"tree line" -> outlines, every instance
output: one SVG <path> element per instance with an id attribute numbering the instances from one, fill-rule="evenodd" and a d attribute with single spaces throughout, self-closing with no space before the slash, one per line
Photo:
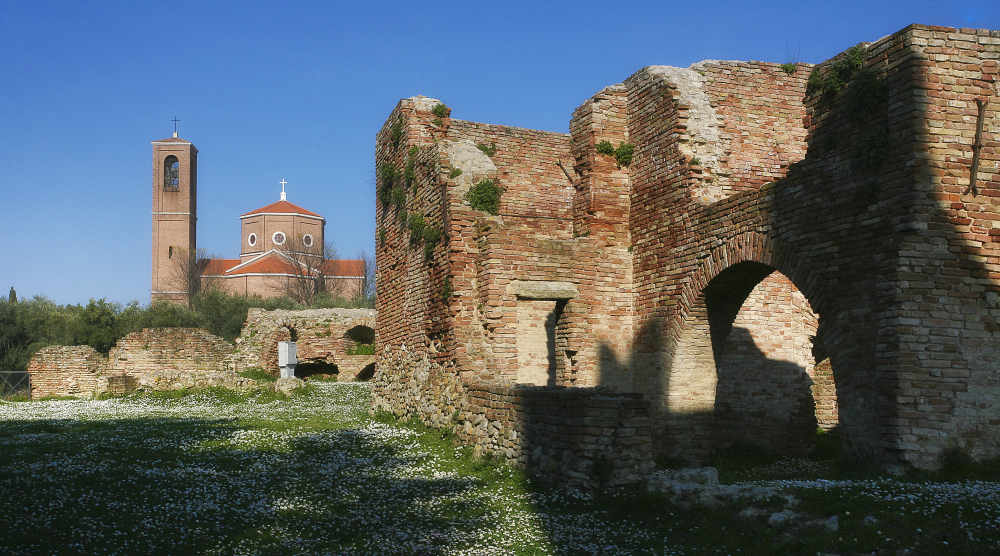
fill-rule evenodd
<path id="1" fill-rule="evenodd" d="M 250 308 L 299 310 L 309 308 L 375 308 L 374 291 L 351 298 L 338 297 L 329 293 L 318 293 L 307 306 L 287 296 L 268 298 L 253 296 L 232 295 L 218 289 L 200 291 L 192 297 L 190 307 L 159 300 L 142 307 L 136 300 L 126 304 L 91 299 L 86 305 L 60 305 L 43 296 L 18 300 L 13 287 L 8 297 L 0 297 L 0 371 L 25 371 L 32 355 L 41 348 L 51 345 L 88 345 L 106 355 L 124 335 L 147 328 L 162 327 L 200 327 L 232 343 L 239 336 Z"/>

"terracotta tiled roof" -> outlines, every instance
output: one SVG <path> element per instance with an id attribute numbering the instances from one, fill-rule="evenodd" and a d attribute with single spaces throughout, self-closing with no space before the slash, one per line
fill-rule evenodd
<path id="1" fill-rule="evenodd" d="M 241 274 L 292 274 L 296 273 L 292 262 L 276 254 L 272 254 L 261 258 L 237 269 L 229 270 L 230 275 Z"/>
<path id="2" fill-rule="evenodd" d="M 312 212 L 286 201 L 279 201 L 269 205 L 244 214 L 242 216 L 261 213 L 283 213 L 298 214 L 322 218 L 322 216 Z"/>
<path id="3" fill-rule="evenodd" d="M 205 265 L 202 270 L 202 275 L 224 275 L 227 271 L 241 262 L 241 259 L 211 259 L 205 262 Z"/>
<path id="4" fill-rule="evenodd" d="M 232 276 L 246 274 L 297 274 L 293 267 L 296 263 L 276 251 L 272 250 L 244 263 L 239 259 L 215 259 L 207 260 L 202 270 L 202 275 L 211 276 Z M 362 277 L 364 273 L 364 260 L 329 260 L 323 262 L 319 268 L 326 276 L 335 277 Z"/>
<path id="5" fill-rule="evenodd" d="M 174 142 L 189 143 L 189 141 L 176 137 L 171 137 L 163 139 L 153 142 L 155 143 Z"/>
<path id="6" fill-rule="evenodd" d="M 329 260 L 324 262 L 321 268 L 325 275 L 330 276 L 338 276 L 363 277 L 365 268 L 363 260 Z"/>

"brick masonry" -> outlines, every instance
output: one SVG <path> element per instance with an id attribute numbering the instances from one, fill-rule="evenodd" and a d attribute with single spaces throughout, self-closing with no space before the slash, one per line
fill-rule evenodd
<path id="1" fill-rule="evenodd" d="M 236 341 L 236 350 L 227 357 L 227 365 L 238 372 L 254 366 L 276 376 L 279 374 L 278 359 L 278 341 L 296 341 L 298 365 L 296 375 L 312 372 L 309 366 L 321 374 L 336 375 L 339 381 L 353 381 L 360 376 L 362 380 L 369 378 L 374 372 L 375 355 L 347 355 L 357 350 L 358 343 L 370 344 L 374 342 L 375 311 L 370 309 L 315 309 L 299 311 L 274 310 L 270 311 L 251 307 L 240 337 Z"/>
<path id="2" fill-rule="evenodd" d="M 791 76 L 772 63 L 706 61 L 684 69 L 652 65 L 589 98 L 572 115 L 569 135 L 466 122 L 431 114 L 437 100 L 416 97 L 400 101 L 376 138 L 376 165 L 393 165 L 402 177 L 390 185 L 379 172 L 377 209 L 380 360 L 397 366 L 376 375 L 375 406 L 432 422 L 450 406 L 469 404 L 472 423 L 487 410 L 470 402 L 472 384 L 504 397 L 519 391 L 518 381 L 547 382 L 531 395 L 558 405 L 560 387 L 605 387 L 638 394 L 650 404 L 651 448 L 660 455 L 698 460 L 742 438 L 794 454 L 809 450 L 816 426 L 835 428 L 854 442 L 870 445 L 888 465 L 934 468 L 944 450 L 957 447 L 976 458 L 995 456 L 1000 442 L 997 367 L 1000 326 L 1000 186 L 996 82 L 1000 52 L 1000 32 L 913 25 L 862 48 L 863 63 L 842 91 L 807 86 L 811 74 L 829 77 L 845 54 L 817 66 L 799 64 Z M 498 216 L 472 209 L 465 196 L 470 186 L 487 177 L 504 188 Z M 523 451 L 529 443 L 502 447 L 474 435 L 465 438 L 542 474 L 545 467 Z M 987 100 L 975 195 L 969 185 L 977 120 L 976 99 Z M 516 282 L 569 283 L 577 293 L 549 297 L 525 296 Z M 596 149 L 602 141 L 635 145 L 634 159 L 626 167 Z M 415 213 L 444 235 L 430 247 L 407 226 Z M 886 94 L 867 97 L 861 89 L 868 74 Z M 542 419 L 538 431 L 571 426 Z M 473 148 L 479 144 L 497 148 L 491 157 Z M 543 329 L 547 362 L 538 362 Z"/>
<path id="3" fill-rule="evenodd" d="M 222 339 L 198 328 L 152 328 L 129 334 L 119 340 L 106 357 L 87 346 L 54 346 L 43 348 L 32 357 L 28 369 L 32 385 L 31 398 L 36 399 L 47 396 L 68 396 L 89 397 L 103 392 L 124 393 L 138 389 L 164 390 L 195 386 L 227 386 L 239 389 L 248 387 L 251 382 L 227 372 L 223 361 L 233 347 Z"/>

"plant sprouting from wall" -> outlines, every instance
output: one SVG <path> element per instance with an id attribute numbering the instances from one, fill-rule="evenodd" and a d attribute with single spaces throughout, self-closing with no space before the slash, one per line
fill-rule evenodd
<path id="1" fill-rule="evenodd" d="M 406 191 L 402 183 L 398 183 L 392 190 L 392 199 L 393 205 L 398 209 L 404 208 L 406 201 Z"/>
<path id="2" fill-rule="evenodd" d="M 853 77 L 864 66 L 864 60 L 867 50 L 862 46 L 858 45 L 848 49 L 842 58 L 831 65 L 825 77 L 818 71 L 818 67 L 814 69 L 807 84 L 807 92 L 813 92 L 821 90 L 827 94 L 839 94 L 845 90 Z"/>
<path id="3" fill-rule="evenodd" d="M 790 76 L 795 74 L 797 70 L 797 64 L 790 62 L 781 65 L 780 68 L 783 72 Z"/>
<path id="4" fill-rule="evenodd" d="M 616 149 L 608 140 L 602 140 L 596 146 L 596 153 L 609 156 L 616 158 L 618 167 L 627 167 L 632 163 L 635 147 L 632 143 L 621 143 Z"/>
<path id="5" fill-rule="evenodd" d="M 499 215 L 499 206 L 502 189 L 497 183 L 496 179 L 482 179 L 470 188 L 466 195 L 466 197 L 473 209 L 483 211 L 493 215 Z"/>
<path id="6" fill-rule="evenodd" d="M 400 115 L 397 120 L 393 125 L 390 132 L 390 141 L 392 142 L 394 147 L 399 147 L 398 146 L 403 134 L 403 127 L 404 127 L 402 114 Z"/>
<path id="7" fill-rule="evenodd" d="M 442 103 L 438 103 L 438 104 L 434 106 L 431 113 L 439 118 L 443 118 L 447 116 L 448 112 L 446 105 Z"/>
<path id="8" fill-rule="evenodd" d="M 442 236 L 442 231 L 436 228 L 428 226 L 423 229 L 422 236 L 424 243 L 424 254 L 425 260 L 430 260 L 433 255 L 433 250 L 436 244 Z"/>
<path id="9" fill-rule="evenodd" d="M 416 194 L 418 187 L 416 180 L 415 166 L 416 164 L 416 157 L 419 152 L 419 147 L 413 146 L 408 150 L 408 160 L 403 172 L 403 179 L 407 185 L 412 187 L 414 194 Z"/>
<path id="10" fill-rule="evenodd" d="M 394 165 L 388 162 L 384 162 L 379 167 L 379 175 L 380 185 L 378 191 L 378 197 L 384 206 L 388 206 L 392 201 L 393 189 L 399 177 L 398 172 Z"/>
<path id="11" fill-rule="evenodd" d="M 614 156 L 618 163 L 618 167 L 629 167 L 633 158 L 635 147 L 632 143 L 622 143 L 615 151 Z"/>
<path id="12" fill-rule="evenodd" d="M 497 146 L 495 142 L 490 142 L 492 143 L 488 146 L 484 144 L 478 144 L 477 147 L 478 149 L 489 157 L 491 157 L 495 154 L 497 150 Z"/>
<path id="13" fill-rule="evenodd" d="M 442 289 L 442 300 L 447 302 L 451 296 L 452 290 L 449 278 L 446 277 L 443 284 Z"/>
<path id="14" fill-rule="evenodd" d="M 416 244 L 423 238 L 423 234 L 426 225 L 424 216 L 419 213 L 414 213 L 409 216 L 407 223 L 407 227 L 411 233 L 411 244 Z"/>
<path id="15" fill-rule="evenodd" d="M 856 143 L 854 153 L 854 163 L 857 169 L 862 171 L 867 170 L 875 170 L 882 166 L 888 154 L 889 146 L 889 141 L 888 134 L 883 128 L 877 128 L 867 133 Z"/>
<path id="16" fill-rule="evenodd" d="M 439 127 L 444 127 L 444 121 L 439 118 L 435 118 L 431 123 L 436 126 Z"/>
<path id="17" fill-rule="evenodd" d="M 454 168 L 450 171 L 449 176 L 449 178 L 454 179 L 462 175 L 463 171 L 459 168 Z"/>
<path id="18" fill-rule="evenodd" d="M 886 99 L 887 87 L 874 71 L 868 70 L 859 73 L 850 83 L 845 101 L 845 107 L 849 115 L 855 119 L 865 116 L 871 119 L 873 109 L 882 103 Z"/>

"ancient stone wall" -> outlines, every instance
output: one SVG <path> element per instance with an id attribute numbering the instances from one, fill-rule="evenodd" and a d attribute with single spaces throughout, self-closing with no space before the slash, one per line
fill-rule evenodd
<path id="1" fill-rule="evenodd" d="M 278 357 L 278 341 L 296 341 L 298 365 L 295 374 L 315 374 L 334 375 L 341 381 L 352 381 L 360 374 L 370 375 L 373 370 L 369 368 L 375 361 L 375 355 L 349 355 L 357 350 L 359 344 L 374 344 L 375 311 L 368 309 L 316 309 L 297 311 L 276 310 L 270 311 L 251 307 L 240 337 L 236 341 L 236 349 L 227 359 L 227 365 L 238 371 L 253 367 L 259 368 L 275 376 L 279 374 Z"/>
<path id="2" fill-rule="evenodd" d="M 473 445 L 477 454 L 490 453 L 524 468 L 544 484 L 560 484 L 588 490 L 631 483 L 649 474 L 654 468 L 650 439 L 652 422 L 649 415 L 649 402 L 636 395 L 624 395 L 608 389 L 507 385 L 490 382 L 463 381 L 454 372 L 424 358 L 419 359 L 404 348 L 386 352 L 379 362 L 379 370 L 373 381 L 373 411 L 385 411 L 404 419 L 415 418 L 430 426 L 451 428 L 463 442 Z"/>
<path id="3" fill-rule="evenodd" d="M 91 397 L 97 389 L 98 376 L 107 364 L 107 358 L 89 346 L 50 346 L 41 349 L 33 356 L 28 366 L 31 388 L 30 399 L 38 399 L 49 396 L 70 396 Z"/>
<path id="4" fill-rule="evenodd" d="M 742 438 L 794 454 L 808 450 L 816 426 L 836 429 L 857 444 L 868 444 L 889 464 L 935 467 L 942 451 L 955 446 L 978 458 L 998 454 L 996 369 L 1000 311 L 1000 210 L 996 79 L 1000 33 L 914 25 L 871 44 L 861 44 L 816 67 L 798 63 L 793 72 L 770 63 L 705 61 L 689 68 L 649 67 L 587 99 L 572 115 L 570 137 L 464 122 L 431 114 L 437 101 L 420 97 L 402 100 L 377 136 L 380 353 L 388 357 L 405 347 L 418 360 L 425 356 L 465 387 L 474 383 L 509 389 L 517 381 L 580 386 L 608 385 L 650 400 L 655 450 L 670 457 L 701 459 Z M 505 191 L 498 216 L 471 209 L 464 193 L 481 178 L 496 178 Z M 413 229 L 414 212 L 445 236 L 432 246 Z M 975 188 L 969 186 L 977 129 L 982 135 Z M 376 393 L 376 404 L 393 407 L 405 397 Z M 425 395 L 423 414 L 444 403 Z M 492 157 L 472 149 L 476 144 L 495 145 Z M 619 159 L 625 146 L 635 147 L 631 161 Z M 988 103 L 980 117 L 977 100 Z"/>
<path id="5" fill-rule="evenodd" d="M 224 360 L 232 352 L 232 345 L 200 328 L 152 328 L 129 334 L 119 340 L 106 357 L 87 346 L 55 346 L 44 348 L 33 356 L 28 368 L 31 379 L 33 399 L 48 396 L 70 396 L 89 397 L 101 393 L 123 394 L 138 390 L 166 390 L 190 387 L 224 386 L 236 389 L 246 389 L 254 382 L 237 376 L 226 367 Z"/>
<path id="6" fill-rule="evenodd" d="M 155 370 L 168 368 L 178 371 L 191 373 L 222 370 L 225 358 L 232 352 L 233 346 L 224 340 L 202 329 L 196 328 L 151 328 L 127 335 L 118 341 L 115 347 L 109 351 L 107 373 L 114 374 L 140 375 Z"/>

